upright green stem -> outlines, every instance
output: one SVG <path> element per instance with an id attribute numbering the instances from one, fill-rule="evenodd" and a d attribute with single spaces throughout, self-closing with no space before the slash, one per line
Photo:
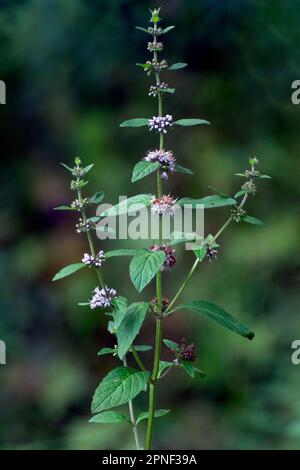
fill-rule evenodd
<path id="1" fill-rule="evenodd" d="M 137 450 L 141 449 L 140 448 L 140 444 L 138 431 L 135 417 L 132 400 L 129 400 L 128 404 L 129 408 L 130 418 L 136 446 Z M 126 355 L 123 360 L 123 363 L 126 368 L 127 366 L 127 362 Z"/>
<path id="2" fill-rule="evenodd" d="M 151 449 L 152 445 L 153 427 L 156 397 L 156 386 L 158 378 L 163 330 L 163 321 L 161 316 L 162 310 L 162 276 L 160 270 L 156 276 L 156 292 L 157 304 L 160 315 L 156 320 L 156 332 L 153 369 L 149 386 L 149 414 L 147 430 L 146 445 L 146 450 Z M 161 198 L 163 194 L 162 187 L 162 182 L 159 169 L 157 172 L 157 197 Z M 162 246 L 163 239 L 162 226 L 162 216 L 159 216 L 159 246 Z M 161 118 L 163 111 L 162 100 L 162 96 L 160 92 L 158 92 L 158 114 Z M 162 150 L 164 145 L 163 134 L 160 134 L 159 139 L 159 149 Z M 157 87 L 160 85 L 160 79 L 159 72 L 155 74 Z M 154 52 L 154 59 L 157 63 L 157 52 Z M 158 28 L 156 22 L 154 25 L 154 29 Z M 154 36 L 154 42 L 156 42 L 156 36 Z"/>

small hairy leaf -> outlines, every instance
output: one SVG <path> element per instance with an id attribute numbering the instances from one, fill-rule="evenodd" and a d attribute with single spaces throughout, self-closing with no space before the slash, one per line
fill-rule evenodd
<path id="1" fill-rule="evenodd" d="M 171 71 L 180 69 L 184 68 L 189 64 L 185 63 L 176 63 L 174 64 L 169 67 L 168 66 L 168 70 L 172 70 Z"/>
<path id="2" fill-rule="evenodd" d="M 142 352 L 146 352 L 152 349 L 153 349 L 153 347 L 149 345 L 134 345 L 135 350 L 138 351 Z"/>
<path id="3" fill-rule="evenodd" d="M 84 175 L 88 173 L 94 166 L 94 164 L 89 164 L 91 165 L 86 166 L 83 170 Z"/>
<path id="4" fill-rule="evenodd" d="M 179 306 L 174 310 L 180 310 L 182 309 L 189 310 L 202 315 L 217 323 L 231 331 L 236 333 L 251 340 L 254 336 L 254 333 L 245 325 L 224 310 L 224 309 L 213 303 L 208 301 L 190 301 Z"/>
<path id="5" fill-rule="evenodd" d="M 57 210 L 62 211 L 64 210 L 69 211 L 73 211 L 77 209 L 66 205 L 63 205 L 61 206 L 56 207 L 52 210 Z"/>
<path id="6" fill-rule="evenodd" d="M 178 352 L 180 351 L 180 349 L 177 343 L 173 341 L 166 339 L 164 339 L 163 342 L 167 347 L 173 351 Z"/>
<path id="7" fill-rule="evenodd" d="M 148 30 L 142 27 L 136 26 L 135 27 L 135 28 L 146 33 L 151 34 Z"/>
<path id="8" fill-rule="evenodd" d="M 120 126 L 121 127 L 140 127 L 148 125 L 148 121 L 150 121 L 146 118 L 135 118 L 133 119 L 127 120 L 121 123 Z"/>
<path id="9" fill-rule="evenodd" d="M 175 171 L 179 173 L 188 174 L 188 175 L 192 175 L 195 174 L 191 170 L 180 165 L 176 165 Z"/>
<path id="10" fill-rule="evenodd" d="M 137 250 L 131 249 L 117 249 L 115 250 L 111 250 L 105 253 L 105 257 L 108 259 L 113 257 L 126 256 L 134 256 L 137 252 Z"/>
<path id="11" fill-rule="evenodd" d="M 203 119 L 181 119 L 174 122 L 175 125 L 184 126 L 205 125 L 204 124 L 208 125 L 212 124 L 208 121 Z"/>
<path id="12" fill-rule="evenodd" d="M 146 391 L 147 387 L 147 383 L 149 376 L 149 372 L 138 371 L 131 368 L 121 366 L 114 369 L 101 381 L 95 392 L 92 403 L 92 414 L 96 413 L 115 407 L 122 405 L 133 399 L 142 391 Z"/>
<path id="13" fill-rule="evenodd" d="M 259 176 L 259 179 L 272 179 L 272 177 L 268 175 L 264 174 L 263 174 Z"/>
<path id="14" fill-rule="evenodd" d="M 170 410 L 166 409 L 162 409 L 160 410 L 156 410 L 154 413 L 154 418 L 158 418 L 163 416 L 170 412 Z M 138 424 L 143 420 L 144 420 L 148 419 L 149 415 L 149 414 L 148 410 L 147 412 L 141 412 L 137 418 L 136 423 L 137 424 Z"/>
<path id="15" fill-rule="evenodd" d="M 104 196 L 104 192 L 102 191 L 100 192 L 98 192 L 93 195 L 90 199 L 90 203 L 94 204 L 98 204 L 103 200 Z"/>
<path id="16" fill-rule="evenodd" d="M 243 196 L 245 193 L 245 191 L 241 190 L 237 192 L 236 193 L 234 196 L 235 198 Z"/>
<path id="17" fill-rule="evenodd" d="M 106 217 L 120 215 L 127 213 L 134 212 L 138 211 L 150 205 L 151 203 L 151 195 L 147 194 L 140 194 L 142 195 L 137 195 L 127 199 L 112 207 L 102 213 L 100 217 Z"/>
<path id="18" fill-rule="evenodd" d="M 118 357 L 122 360 L 129 349 L 140 330 L 145 318 L 147 312 L 149 308 L 149 303 L 140 302 L 139 303 L 135 303 L 129 306 L 124 316 L 122 321 L 118 327 L 116 336 L 118 341 Z"/>
<path id="19" fill-rule="evenodd" d="M 124 415 L 120 413 L 113 411 L 106 411 L 99 413 L 92 417 L 89 421 L 91 423 L 109 424 L 116 423 L 124 422 L 125 421 L 129 422 L 129 419 Z"/>
<path id="20" fill-rule="evenodd" d="M 132 260 L 130 266 L 130 276 L 132 281 L 138 292 L 141 292 L 144 288 L 153 278 L 161 268 L 165 259 L 165 254 L 163 251 L 159 251 L 153 252 L 147 249 L 142 249 L 144 250 L 139 250 Z"/>
<path id="21" fill-rule="evenodd" d="M 63 163 L 60 164 L 66 169 L 72 173 L 73 173 L 73 168 L 72 168 L 67 165 Z"/>
<path id="22" fill-rule="evenodd" d="M 159 364 L 159 370 L 158 377 L 162 377 L 161 376 L 164 370 L 169 369 L 169 368 L 174 366 L 174 362 L 166 361 L 160 361 Z"/>
<path id="23" fill-rule="evenodd" d="M 252 224 L 260 226 L 265 226 L 265 224 L 260 220 L 254 217 L 247 215 L 246 215 L 242 217 L 242 221 Z"/>
<path id="24" fill-rule="evenodd" d="M 131 182 L 135 182 L 145 177 L 159 169 L 160 165 L 158 162 L 139 161 L 134 167 Z"/>
<path id="25" fill-rule="evenodd" d="M 110 354 L 112 354 L 116 353 L 116 349 L 112 348 L 103 348 L 96 354 L 99 356 Z"/>
<path id="26" fill-rule="evenodd" d="M 60 279 L 64 278 L 72 274 L 85 267 L 87 266 L 83 263 L 73 263 L 75 264 L 71 264 L 63 268 L 53 277 L 52 281 L 56 281 Z"/>

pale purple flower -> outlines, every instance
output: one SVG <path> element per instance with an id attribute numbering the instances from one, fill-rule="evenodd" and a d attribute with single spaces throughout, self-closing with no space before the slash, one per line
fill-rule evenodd
<path id="1" fill-rule="evenodd" d="M 174 249 L 169 245 L 165 244 L 161 246 L 157 245 L 152 245 L 149 249 L 154 252 L 158 251 L 162 251 L 166 254 L 165 259 L 160 271 L 164 271 L 169 270 L 176 264 L 177 260 L 175 253 L 176 253 L 176 250 Z"/>
<path id="2" fill-rule="evenodd" d="M 104 261 L 105 259 L 105 255 L 103 250 L 102 250 L 96 255 L 95 259 L 92 255 L 85 253 L 83 258 L 82 261 L 85 264 L 90 267 L 91 266 L 100 267 Z"/>
<path id="3" fill-rule="evenodd" d="M 157 198 L 154 194 L 151 198 L 151 210 L 153 214 L 164 215 L 171 214 L 169 215 L 174 216 L 175 213 L 178 208 L 178 206 L 176 203 L 177 200 L 172 197 L 173 196 L 168 195 L 164 195 L 160 198 Z"/>
<path id="4" fill-rule="evenodd" d="M 167 180 L 169 175 L 169 173 L 174 173 L 176 168 L 176 160 L 174 156 L 173 157 L 173 152 L 169 150 L 167 151 L 163 149 L 161 150 L 157 150 L 151 151 L 150 150 L 144 158 L 145 161 L 154 162 L 152 163 L 158 162 L 160 165 L 160 174 L 162 179 Z"/>
<path id="5" fill-rule="evenodd" d="M 161 116 L 163 117 L 157 116 L 153 116 L 153 118 L 148 120 L 149 131 L 155 130 L 160 133 L 167 133 L 167 129 L 171 128 L 173 125 L 173 118 L 171 115 L 167 114 L 166 116 Z"/>
<path id="6" fill-rule="evenodd" d="M 116 290 L 111 288 L 101 289 L 97 286 L 93 292 L 94 295 L 90 301 L 90 308 L 93 309 L 98 308 L 96 307 L 102 308 L 106 308 L 111 306 L 111 301 L 118 296 Z"/>

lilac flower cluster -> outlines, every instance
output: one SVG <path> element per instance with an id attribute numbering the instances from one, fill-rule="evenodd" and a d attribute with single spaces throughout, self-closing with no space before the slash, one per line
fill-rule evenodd
<path id="1" fill-rule="evenodd" d="M 101 289 L 97 286 L 93 292 L 94 295 L 90 301 L 90 309 L 94 309 L 98 307 L 102 308 L 106 308 L 111 306 L 111 301 L 118 296 L 116 290 L 111 288 Z"/>
<path id="2" fill-rule="evenodd" d="M 168 215 L 174 216 L 175 213 L 178 208 L 178 206 L 176 203 L 177 199 L 174 199 L 172 196 L 168 195 L 164 195 L 160 198 L 157 198 L 154 194 L 151 199 L 151 210 L 153 214 L 164 215 Z"/>
<path id="3" fill-rule="evenodd" d="M 218 251 L 213 247 L 209 244 L 206 244 L 206 259 L 210 262 L 217 259 L 217 255 Z"/>
<path id="4" fill-rule="evenodd" d="M 97 267 L 101 267 L 102 264 L 105 260 L 105 255 L 103 250 L 101 250 L 95 257 L 89 254 L 85 253 L 84 252 L 84 256 L 82 260 L 83 263 L 90 267 L 93 266 Z"/>
<path id="5" fill-rule="evenodd" d="M 196 350 L 195 345 L 194 343 L 188 344 L 187 343 L 187 339 L 183 338 L 180 345 L 180 350 L 177 354 L 177 358 L 179 361 L 186 360 L 184 361 L 194 362 L 196 359 Z"/>
<path id="6" fill-rule="evenodd" d="M 166 60 L 162 60 L 161 63 L 154 59 L 150 60 L 152 61 L 147 61 L 145 65 L 144 70 L 148 73 L 146 74 L 151 74 L 152 70 L 153 71 L 156 73 L 158 73 L 163 70 L 167 68 L 168 68 L 168 64 Z"/>
<path id="7" fill-rule="evenodd" d="M 161 268 L 161 271 L 165 271 L 169 270 L 176 264 L 177 260 L 175 253 L 176 253 L 176 250 L 174 249 L 169 245 L 165 244 L 161 246 L 157 245 L 151 245 L 149 249 L 154 252 L 161 251 L 162 251 L 166 254 L 165 259 L 163 264 Z"/>
<path id="8" fill-rule="evenodd" d="M 79 221 L 77 225 L 76 223 L 76 232 L 79 233 L 87 232 L 90 230 L 95 228 L 95 223 L 90 220 L 86 220 L 85 223 L 82 218 L 79 218 Z"/>
<path id="9" fill-rule="evenodd" d="M 160 165 L 160 174 L 162 179 L 167 180 L 169 175 L 169 173 L 174 173 L 174 172 L 176 168 L 176 160 L 174 156 L 173 155 L 172 151 L 167 151 L 163 149 L 161 150 L 157 150 L 151 151 L 150 150 L 144 158 L 144 160 L 151 162 L 158 162 Z"/>
<path id="10" fill-rule="evenodd" d="M 158 52 L 163 50 L 163 44 L 162 42 L 158 42 L 154 41 L 156 42 L 148 42 L 147 50 L 149 50 L 151 52 Z"/>
<path id="11" fill-rule="evenodd" d="M 168 83 L 162 82 L 160 84 L 156 85 L 151 85 L 149 91 L 148 96 L 156 97 L 159 92 L 162 92 L 168 89 L 169 87 Z"/>
<path id="12" fill-rule="evenodd" d="M 149 120 L 148 124 L 149 128 L 150 131 L 155 130 L 160 133 L 162 133 L 166 134 L 168 129 L 172 128 L 173 124 L 173 119 L 172 115 L 167 114 L 166 116 L 153 116 L 153 118 Z"/>

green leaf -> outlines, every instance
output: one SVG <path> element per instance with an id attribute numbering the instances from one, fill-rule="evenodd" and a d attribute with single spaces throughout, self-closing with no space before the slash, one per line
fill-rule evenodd
<path id="1" fill-rule="evenodd" d="M 181 119 L 174 122 L 175 125 L 184 126 L 204 125 L 203 124 L 209 125 L 212 124 L 208 121 L 203 119 Z"/>
<path id="2" fill-rule="evenodd" d="M 187 373 L 191 378 L 194 378 L 195 376 L 195 371 L 193 366 L 190 361 L 184 360 L 181 363 L 182 366 Z"/>
<path id="3" fill-rule="evenodd" d="M 122 322 L 127 310 L 127 299 L 121 296 L 116 299 L 115 298 L 112 302 L 115 308 L 114 309 L 113 317 L 114 319 L 113 325 L 112 326 L 116 331 Z"/>
<path id="4" fill-rule="evenodd" d="M 160 361 L 159 364 L 159 368 L 158 377 L 162 377 L 161 376 L 164 370 L 172 367 L 175 365 L 174 362 L 166 361 Z"/>
<path id="5" fill-rule="evenodd" d="M 104 192 L 102 191 L 100 192 L 98 192 L 93 195 L 90 199 L 90 203 L 94 204 L 98 204 L 103 200 L 104 196 Z"/>
<path id="6" fill-rule="evenodd" d="M 145 177 L 159 169 L 160 165 L 158 162 L 139 161 L 134 167 L 131 182 L 135 182 Z"/>
<path id="7" fill-rule="evenodd" d="M 257 178 L 262 179 L 272 179 L 272 177 L 268 175 L 264 174 L 261 175 Z"/>
<path id="8" fill-rule="evenodd" d="M 188 174 L 188 175 L 192 175 L 195 174 L 191 170 L 180 165 L 176 165 L 175 171 L 179 173 Z"/>
<path id="9" fill-rule="evenodd" d="M 73 173 L 73 168 L 72 168 L 67 165 L 63 163 L 61 163 L 62 166 L 72 173 Z"/>
<path id="10" fill-rule="evenodd" d="M 146 352 L 152 349 L 153 349 L 153 347 L 149 345 L 134 345 L 135 350 L 138 351 L 142 352 Z"/>
<path id="11" fill-rule="evenodd" d="M 105 257 L 108 259 L 113 257 L 126 256 L 134 256 L 137 252 L 137 250 L 131 249 L 117 249 L 115 250 L 111 250 L 105 253 Z"/>
<path id="12" fill-rule="evenodd" d="M 178 352 L 180 351 L 180 349 L 177 343 L 173 341 L 167 339 L 163 339 L 163 343 L 170 349 L 173 351 Z"/>
<path id="13" fill-rule="evenodd" d="M 117 329 L 118 351 L 118 357 L 122 360 L 132 344 L 134 340 L 138 334 L 143 323 L 147 312 L 149 308 L 149 304 L 144 302 L 140 302 L 138 303 L 134 303 L 129 306 L 124 316 L 122 321 Z"/>
<path id="14" fill-rule="evenodd" d="M 265 226 L 265 224 L 260 220 L 254 217 L 247 215 L 246 215 L 242 217 L 242 221 L 252 224 L 260 226 Z"/>
<path id="15" fill-rule="evenodd" d="M 198 368 L 197 368 L 193 366 L 195 372 L 200 375 L 201 379 L 202 378 L 206 377 L 207 374 L 203 371 Z"/>
<path id="16" fill-rule="evenodd" d="M 207 196 L 199 199 L 185 198 L 180 199 L 177 203 L 180 205 L 186 205 L 184 204 L 192 205 L 192 207 L 196 207 L 198 205 L 203 205 L 205 209 L 228 206 L 232 205 L 236 205 L 236 203 L 235 199 L 227 197 L 224 197 L 217 194 L 218 195 Z"/>
<path id="17" fill-rule="evenodd" d="M 77 210 L 77 209 L 70 206 L 64 205 L 56 207 L 52 210 L 60 210 L 58 211 L 62 210 L 61 211 L 65 210 L 68 211 L 72 211 Z"/>
<path id="18" fill-rule="evenodd" d="M 194 250 L 195 256 L 202 262 L 205 258 L 207 252 L 207 248 L 205 244 L 204 244 L 199 248 Z"/>
<path id="19" fill-rule="evenodd" d="M 170 31 L 174 29 L 176 27 L 174 26 L 170 26 L 168 27 L 167 27 L 164 29 L 163 30 L 161 33 L 161 34 L 165 34 Z"/>
<path id="20" fill-rule="evenodd" d="M 230 198 L 230 196 L 222 191 L 212 186 L 208 186 L 208 188 L 212 190 L 220 196 L 228 198 Z"/>
<path id="21" fill-rule="evenodd" d="M 121 123 L 120 126 L 121 127 L 140 127 L 147 126 L 149 120 L 146 118 L 135 118 L 133 119 L 127 120 Z"/>
<path id="22" fill-rule="evenodd" d="M 135 28 L 141 31 L 146 33 L 151 34 L 148 30 L 142 27 L 136 26 L 135 27 Z"/>
<path id="23" fill-rule="evenodd" d="M 251 340 L 254 336 L 254 334 L 247 326 L 243 324 L 228 313 L 222 308 L 211 302 L 207 301 L 190 301 L 179 306 L 174 310 L 179 310 L 183 309 L 193 311 L 196 313 L 203 315 L 231 331 L 236 333 Z"/>
<path id="24" fill-rule="evenodd" d="M 88 173 L 94 166 L 94 164 L 89 164 L 91 165 L 86 166 L 83 170 L 84 175 Z"/>
<path id="25" fill-rule="evenodd" d="M 168 70 L 172 70 L 171 71 L 180 69 L 184 68 L 189 64 L 185 63 L 176 63 L 174 64 L 169 67 L 168 66 Z"/>
<path id="26" fill-rule="evenodd" d="M 146 391 L 147 387 L 147 382 L 150 374 L 148 372 L 138 371 L 131 368 L 121 366 L 112 370 L 100 383 L 95 392 L 92 403 L 92 414 L 96 413 L 115 407 L 122 405 L 133 399 L 142 391 Z"/>
<path id="27" fill-rule="evenodd" d="M 241 190 L 237 192 L 236 193 L 234 196 L 235 198 L 243 196 L 245 193 L 245 191 Z"/>
<path id="28" fill-rule="evenodd" d="M 85 267 L 87 266 L 83 263 L 73 263 L 75 264 L 71 264 L 65 267 L 58 272 L 56 274 L 53 278 L 52 281 L 56 281 L 60 279 L 64 278 L 72 274 Z"/>
<path id="29" fill-rule="evenodd" d="M 110 354 L 114 354 L 116 353 L 116 349 L 114 348 L 103 348 L 96 354 L 99 356 Z"/>
<path id="30" fill-rule="evenodd" d="M 150 205 L 151 203 L 151 195 L 147 194 L 140 194 L 142 195 L 137 195 L 127 199 L 112 207 L 102 213 L 100 217 L 106 217 L 120 215 L 132 212 L 138 211 Z"/>
<path id="31" fill-rule="evenodd" d="M 194 242 L 197 238 L 197 235 L 193 233 L 187 233 L 176 231 L 175 231 L 171 233 L 170 240 L 170 245 L 173 246 L 177 245 L 178 244 L 190 242 Z"/>
<path id="32" fill-rule="evenodd" d="M 92 423 L 108 424 L 124 422 L 125 421 L 129 422 L 129 419 L 124 415 L 120 413 L 113 411 L 104 411 L 104 412 L 97 414 L 90 419 L 89 422 Z"/>
<path id="33" fill-rule="evenodd" d="M 170 410 L 166 409 L 162 409 L 160 410 L 156 410 L 154 413 L 154 418 L 158 418 L 163 416 L 170 412 Z M 137 426 L 142 420 L 144 420 L 148 419 L 149 415 L 149 414 L 148 410 L 147 412 L 141 412 L 137 418 L 136 422 Z"/>
<path id="34" fill-rule="evenodd" d="M 175 88 L 168 88 L 160 90 L 162 93 L 171 93 L 171 94 L 175 93 L 176 89 L 175 91 Z"/>
<path id="35" fill-rule="evenodd" d="M 142 249 L 144 250 L 139 250 L 132 260 L 130 266 L 130 276 L 132 281 L 138 292 L 141 292 L 144 288 L 153 278 L 161 268 L 164 262 L 165 258 L 165 254 L 163 251 L 159 251 L 153 252 L 147 249 Z"/>

